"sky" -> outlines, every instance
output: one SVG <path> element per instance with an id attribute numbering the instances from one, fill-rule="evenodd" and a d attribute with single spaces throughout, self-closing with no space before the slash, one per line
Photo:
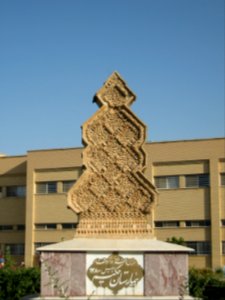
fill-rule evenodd
<path id="1" fill-rule="evenodd" d="M 80 147 L 82 135 L 81 125 L 97 111 L 97 105 L 92 103 L 93 97 L 109 76 L 116 70 L 120 74 L 137 97 L 130 109 L 147 125 L 147 141 L 156 142 L 178 140 L 225 137 L 224 77 L 224 0 L 218 0 L 37 0 L 1 0 L 0 8 L 0 152 L 9 155 L 24 155 L 30 150 Z"/>

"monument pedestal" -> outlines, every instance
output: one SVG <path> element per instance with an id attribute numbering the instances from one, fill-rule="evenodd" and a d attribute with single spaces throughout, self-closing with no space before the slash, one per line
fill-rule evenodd
<path id="1" fill-rule="evenodd" d="M 113 239 L 75 238 L 71 240 L 47 246 L 38 249 L 41 253 L 41 299 L 49 299 L 53 300 L 62 298 L 77 299 L 127 299 L 131 300 L 138 299 L 166 299 L 164 300 L 192 299 L 188 294 L 187 286 L 188 280 L 188 254 L 192 249 L 185 247 L 152 239 Z"/>

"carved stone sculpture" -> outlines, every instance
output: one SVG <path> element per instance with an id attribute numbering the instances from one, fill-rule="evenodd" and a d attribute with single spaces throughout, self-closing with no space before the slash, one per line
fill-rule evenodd
<path id="1" fill-rule="evenodd" d="M 68 204 L 70 208 L 79 214 L 79 223 L 75 233 L 77 237 L 123 238 L 140 237 L 153 237 L 153 208 L 156 197 L 156 192 L 155 188 L 148 179 L 144 176 L 143 171 L 146 165 L 146 156 L 142 147 L 145 141 L 146 135 L 146 127 L 132 112 L 129 107 L 136 97 L 116 71 L 109 78 L 95 96 L 94 101 L 98 104 L 100 108 L 83 126 L 83 141 L 85 148 L 83 152 L 83 162 L 85 170 L 81 176 L 68 193 Z"/>

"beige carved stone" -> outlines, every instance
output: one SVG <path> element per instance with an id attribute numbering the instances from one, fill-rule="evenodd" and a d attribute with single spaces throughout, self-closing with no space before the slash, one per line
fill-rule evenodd
<path id="1" fill-rule="evenodd" d="M 154 204 L 156 200 L 156 192 L 155 188 L 148 179 L 144 176 L 143 171 L 146 165 L 146 156 L 142 147 L 145 141 L 146 135 L 146 127 L 132 112 L 129 107 L 135 99 L 135 95 L 127 86 L 118 73 L 114 72 L 109 78 L 103 86 L 97 93 L 94 99 L 100 108 L 83 126 L 83 140 L 85 147 L 83 154 L 83 163 L 86 169 L 81 176 L 68 193 L 68 203 L 69 207 L 79 214 L 79 224 L 74 236 L 85 237 L 89 237 L 110 238 L 115 237 L 120 238 L 141 237 L 153 237 L 153 214 Z"/>

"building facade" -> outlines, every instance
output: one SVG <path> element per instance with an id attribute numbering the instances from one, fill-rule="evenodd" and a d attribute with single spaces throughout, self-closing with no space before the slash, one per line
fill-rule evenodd
<path id="1" fill-rule="evenodd" d="M 155 234 L 158 239 L 166 241 L 170 237 L 183 238 L 188 246 L 196 250 L 189 260 L 191 266 L 216 268 L 225 266 L 225 138 L 145 143 L 145 149 L 147 156 L 147 166 L 145 174 L 150 181 L 156 185 L 159 194 L 157 204 L 155 208 Z M 27 267 L 38 263 L 37 247 L 73 238 L 75 229 L 78 221 L 78 216 L 67 207 L 67 192 L 82 173 L 82 148 L 75 148 L 71 149 L 57 149 L 30 151 L 24 156 L 8 156 L 0 155 L 0 252 L 9 251 L 19 262 L 24 261 Z"/>

